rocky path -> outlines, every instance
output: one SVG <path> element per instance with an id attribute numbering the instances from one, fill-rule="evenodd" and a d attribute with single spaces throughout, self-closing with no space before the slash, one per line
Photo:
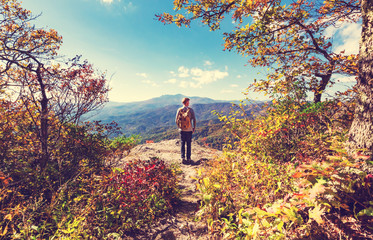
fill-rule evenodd
<path id="1" fill-rule="evenodd" d="M 140 159 L 145 160 L 153 157 L 157 157 L 162 160 L 167 164 L 176 164 L 180 166 L 181 172 L 179 182 L 179 186 L 181 190 L 181 199 L 180 204 L 176 207 L 175 212 L 171 217 L 162 220 L 160 225 L 155 227 L 148 232 L 134 236 L 128 238 L 130 239 L 153 239 L 158 240 L 162 239 L 169 240 L 178 239 L 182 240 L 197 239 L 203 240 L 208 239 L 207 229 L 207 225 L 194 221 L 195 214 L 198 209 L 198 205 L 199 197 L 197 196 L 196 185 L 197 171 L 205 164 L 203 163 L 218 156 L 222 153 L 217 150 L 200 146 L 192 143 L 192 160 L 197 163 L 195 166 L 181 164 L 180 155 L 180 141 L 175 139 L 176 140 L 168 140 L 157 143 L 148 143 L 143 145 L 139 145 L 132 149 L 129 155 L 120 161 L 124 162 L 136 159 Z"/>

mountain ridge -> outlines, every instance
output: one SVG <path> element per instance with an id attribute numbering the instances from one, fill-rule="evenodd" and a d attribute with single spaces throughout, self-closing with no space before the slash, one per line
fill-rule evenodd
<path id="1" fill-rule="evenodd" d="M 151 129 L 159 127 L 172 126 L 176 128 L 175 121 L 176 112 L 180 105 L 170 105 L 158 108 L 150 109 L 152 110 L 141 111 L 129 114 L 113 116 L 104 121 L 114 121 L 118 123 L 122 128 L 125 133 L 134 134 L 144 133 L 151 131 Z M 219 118 L 213 114 L 212 115 L 212 111 L 215 111 L 227 113 L 230 111 L 232 104 L 228 103 L 212 103 L 208 104 L 194 104 L 191 106 L 194 110 L 196 115 L 197 123 L 197 127 L 202 121 L 216 120 Z"/>
<path id="2" fill-rule="evenodd" d="M 182 105 L 181 100 L 187 96 L 180 94 L 173 95 L 164 95 L 146 100 L 142 101 L 126 102 L 122 103 L 118 102 L 109 102 L 101 109 L 93 112 L 85 117 L 85 119 L 90 120 L 92 119 L 97 120 L 104 120 L 111 117 L 118 116 L 122 116 L 139 112 L 147 111 L 148 110 L 152 110 L 156 108 L 160 108 L 172 105 Z M 210 98 L 194 96 L 195 97 L 189 97 L 191 100 L 191 106 L 198 104 L 223 103 L 222 102 L 230 103 L 228 102 L 236 102 L 238 101 L 233 101 L 215 100 Z"/>
<path id="3" fill-rule="evenodd" d="M 168 137 L 174 137 L 178 135 L 175 119 L 177 109 L 182 106 L 181 100 L 186 96 L 179 93 L 175 95 L 163 95 L 159 97 L 153 98 L 143 101 L 124 103 L 119 103 L 111 102 L 101 110 L 96 112 L 96 114 L 91 116 L 88 120 L 98 120 L 104 123 L 109 123 L 115 121 L 122 130 L 122 133 L 127 136 L 132 135 L 139 135 L 144 139 L 155 139 L 162 140 Z M 212 113 L 214 111 L 227 115 L 234 108 L 233 104 L 239 103 L 239 101 L 233 101 L 215 100 L 210 98 L 200 97 L 189 97 L 191 100 L 191 106 L 195 111 L 197 122 L 197 127 L 202 131 L 215 131 L 221 131 L 222 124 L 219 120 L 217 115 Z M 206 137 L 204 133 L 201 137 Z"/>

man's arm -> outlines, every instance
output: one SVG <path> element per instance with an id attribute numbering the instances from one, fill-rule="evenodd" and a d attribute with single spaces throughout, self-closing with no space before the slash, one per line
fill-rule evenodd
<path id="1" fill-rule="evenodd" d="M 176 113 L 175 120 L 176 126 L 177 124 L 177 120 L 180 109 L 181 108 L 179 108 Z"/>
<path id="2" fill-rule="evenodd" d="M 196 127 L 196 119 L 195 114 L 193 109 L 191 109 L 192 117 L 191 121 L 193 122 L 193 133 L 195 131 Z"/>

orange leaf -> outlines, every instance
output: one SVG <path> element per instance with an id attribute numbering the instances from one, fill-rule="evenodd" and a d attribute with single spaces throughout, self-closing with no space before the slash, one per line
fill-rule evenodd
<path id="1" fill-rule="evenodd" d="M 300 199 L 302 199 L 307 195 L 303 194 L 293 193 L 293 196 L 296 196 Z"/>
<path id="2" fill-rule="evenodd" d="M 300 172 L 297 172 L 293 174 L 292 177 L 295 178 L 300 178 L 304 176 L 304 174 Z"/>

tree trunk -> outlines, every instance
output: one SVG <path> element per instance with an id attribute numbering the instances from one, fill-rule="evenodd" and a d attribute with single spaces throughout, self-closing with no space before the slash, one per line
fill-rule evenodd
<path id="1" fill-rule="evenodd" d="M 42 78 L 40 70 L 40 66 L 39 66 L 36 72 L 37 73 L 37 77 L 39 84 L 41 93 L 41 97 L 40 104 L 41 102 L 40 131 L 40 138 L 42 151 L 42 155 L 40 159 L 40 166 L 42 170 L 46 167 L 47 162 L 49 161 L 48 140 L 48 127 L 49 129 L 48 122 L 48 99 L 46 93 L 45 85 Z"/>
<path id="2" fill-rule="evenodd" d="M 330 80 L 332 75 L 332 73 L 329 73 L 325 75 L 320 74 L 316 74 L 316 76 L 321 78 L 321 81 L 319 85 L 318 85 L 314 94 L 314 103 L 316 103 L 321 102 L 321 98 L 326 88 L 326 87 Z"/>
<path id="3" fill-rule="evenodd" d="M 349 133 L 349 139 L 347 143 L 347 148 L 350 154 L 353 154 L 359 151 L 364 150 L 368 151 L 368 153 L 372 158 L 373 142 L 373 0 L 362 0 L 361 6 L 362 12 L 362 33 L 360 42 L 359 63 L 359 75 L 357 83 L 357 87 L 358 95 L 356 101 L 356 107 L 353 121 Z"/>

